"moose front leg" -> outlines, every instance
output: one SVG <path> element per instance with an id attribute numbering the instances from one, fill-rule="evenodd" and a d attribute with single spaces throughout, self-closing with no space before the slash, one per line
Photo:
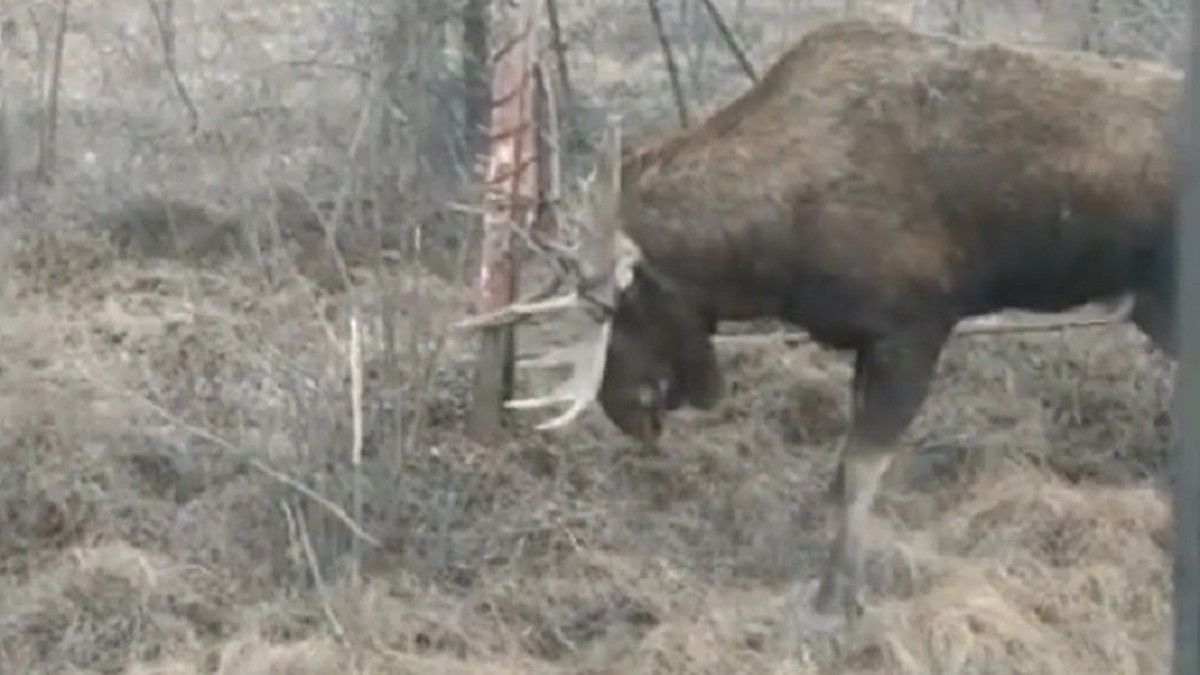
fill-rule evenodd
<path id="1" fill-rule="evenodd" d="M 865 546 L 864 535 L 868 517 L 883 475 L 891 463 L 899 438 L 912 422 L 927 395 L 940 353 L 952 324 L 909 329 L 877 341 L 856 354 L 853 388 L 851 428 L 844 442 L 838 467 L 829 491 L 838 508 L 838 530 L 829 552 L 813 606 L 819 612 L 827 615 L 840 608 L 851 623 L 863 613 Z"/>

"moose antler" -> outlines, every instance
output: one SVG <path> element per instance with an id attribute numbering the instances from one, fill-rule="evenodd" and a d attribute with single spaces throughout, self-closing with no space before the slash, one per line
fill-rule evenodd
<path id="1" fill-rule="evenodd" d="M 463 320 L 455 326 L 466 329 L 516 323 L 537 314 L 570 309 L 601 310 L 599 318 L 591 310 L 586 313 L 595 323 L 579 341 L 536 357 L 519 361 L 517 367 L 528 368 L 571 365 L 571 376 L 545 396 L 506 401 L 506 408 L 531 409 L 566 403 L 571 404 L 564 412 L 538 425 L 540 431 L 564 426 L 576 418 L 595 398 L 602 383 L 608 345 L 611 336 L 613 308 L 620 292 L 632 282 L 634 265 L 641 257 L 639 248 L 619 229 L 619 214 L 621 179 L 621 144 L 619 118 L 610 115 L 590 190 L 591 225 L 583 235 L 577 250 L 558 249 L 557 254 L 572 256 L 570 267 L 578 272 L 577 287 L 563 295 L 546 299 L 517 301 L 497 311 Z"/>

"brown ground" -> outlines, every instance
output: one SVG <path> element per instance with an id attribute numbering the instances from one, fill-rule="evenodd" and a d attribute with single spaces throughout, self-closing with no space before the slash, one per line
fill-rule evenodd
<path id="1" fill-rule="evenodd" d="M 807 603 L 830 530 L 822 497 L 846 420 L 845 356 L 771 344 L 721 348 L 733 392 L 715 412 L 676 416 L 659 458 L 634 452 L 594 410 L 571 432 L 539 435 L 523 427 L 499 450 L 475 448 L 459 436 L 472 345 L 439 329 L 465 307 L 463 290 L 407 266 L 391 266 L 384 280 L 368 267 L 356 269 L 354 291 L 328 295 L 327 268 L 266 276 L 248 262 L 155 249 L 126 217 L 79 221 L 64 206 L 5 221 L 0 318 L 0 673 L 268 674 L 751 673 L 1054 674 L 1163 672 L 1169 633 L 1169 504 L 1160 490 L 1168 423 L 1170 365 L 1128 326 L 1040 334 L 961 338 L 945 354 L 934 394 L 909 436 L 917 451 L 895 466 L 877 506 L 869 621 L 851 637 L 808 612 Z M 361 308 L 367 369 L 361 527 L 381 545 L 363 544 L 361 584 L 352 573 L 354 536 L 334 510 L 353 512 L 347 322 L 355 299 Z M 391 383 L 380 363 L 378 289 L 399 290 L 400 377 Z M 228 218 L 191 214 L 213 227 L 186 240 L 200 252 L 227 246 Z M 119 256 L 101 233 L 125 243 Z"/>
<path id="2" fill-rule="evenodd" d="M 367 447 L 364 527 L 385 544 L 366 553 L 364 586 L 347 582 L 347 531 L 324 510 L 260 468 L 275 468 L 348 505 L 349 401 L 345 370 L 346 325 L 334 303 L 321 314 L 299 281 L 270 287 L 238 265 L 219 269 L 116 260 L 83 234 L 12 246 L 0 339 L 6 356 L 0 374 L 3 474 L 0 480 L 1 664 L 6 672 L 130 672 L 329 673 L 353 657 L 365 672 L 659 672 L 815 672 L 837 662 L 852 672 L 1155 672 L 1163 662 L 1168 610 L 1168 506 L 1154 485 L 1165 442 L 1168 366 L 1127 326 L 1047 335 L 962 338 L 946 354 L 936 393 L 911 435 L 920 452 L 894 470 L 880 505 L 872 621 L 849 643 L 807 612 L 804 599 L 828 534 L 820 497 L 845 420 L 845 364 L 835 356 L 776 346 L 725 349 L 735 393 L 714 413 L 685 415 L 668 433 L 662 459 L 632 453 L 596 413 L 567 435 L 539 436 L 527 431 L 495 453 L 472 447 L 456 435 L 466 374 L 460 346 L 451 344 L 423 406 L 430 428 L 413 447 Z M 397 401 L 413 401 L 422 391 L 410 363 Z M 325 579 L 325 597 L 311 580 L 304 533 Z M 429 280 L 431 302 L 453 312 L 453 294 Z"/>

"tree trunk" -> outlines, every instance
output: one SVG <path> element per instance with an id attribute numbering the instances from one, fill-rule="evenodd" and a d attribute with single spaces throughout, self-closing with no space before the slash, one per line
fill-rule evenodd
<path id="1" fill-rule="evenodd" d="M 462 16 L 462 31 L 463 47 L 461 68 L 464 88 L 463 102 L 464 116 L 464 145 L 466 156 L 471 167 L 476 169 L 476 161 L 485 150 L 484 144 L 491 111 L 489 96 L 490 75 L 488 66 L 489 32 L 488 10 L 491 0 L 467 0 Z"/>

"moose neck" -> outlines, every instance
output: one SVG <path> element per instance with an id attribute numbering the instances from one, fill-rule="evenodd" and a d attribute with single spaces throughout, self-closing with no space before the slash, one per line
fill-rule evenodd
<path id="1" fill-rule="evenodd" d="M 789 228 L 768 227 L 768 221 L 756 222 L 736 205 L 705 197 L 703 191 L 688 188 L 683 181 L 668 181 L 678 187 L 663 188 L 663 161 L 683 149 L 692 137 L 685 132 L 659 145 L 627 157 L 623 170 L 621 221 L 623 230 L 640 248 L 645 270 L 667 290 L 709 322 L 750 320 L 757 318 L 782 317 L 786 301 L 779 293 L 783 287 L 769 270 L 775 268 L 772 252 L 795 245 L 787 237 Z M 647 193 L 641 178 L 646 175 L 657 186 Z M 787 215 L 772 213 L 771 221 Z"/>
<path id="2" fill-rule="evenodd" d="M 712 238 L 687 237 L 685 232 L 661 226 L 647 225 L 626 230 L 643 252 L 642 270 L 682 306 L 699 316 L 710 332 L 715 332 L 717 323 L 723 321 L 738 321 L 781 316 L 783 308 L 782 298 L 759 287 L 755 279 L 747 278 L 748 266 L 741 261 L 737 251 L 721 246 Z"/>

